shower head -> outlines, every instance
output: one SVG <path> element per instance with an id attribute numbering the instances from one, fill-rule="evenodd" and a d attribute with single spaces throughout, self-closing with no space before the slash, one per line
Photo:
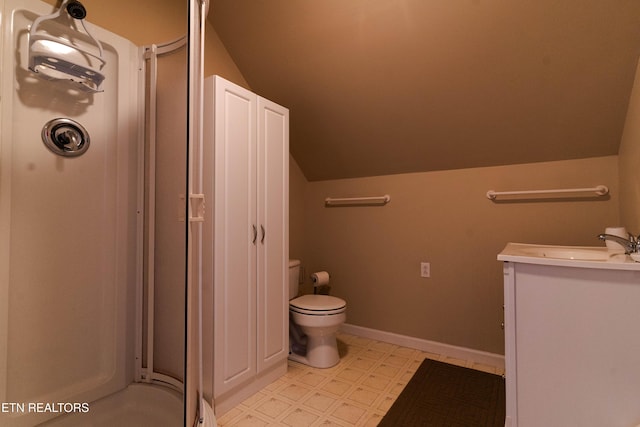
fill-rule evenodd
<path id="1" fill-rule="evenodd" d="M 84 6 L 78 1 L 73 0 L 69 2 L 66 7 L 67 11 L 72 18 L 81 20 L 85 18 L 86 16 L 86 10 Z"/>
<path id="2" fill-rule="evenodd" d="M 39 76 L 47 80 L 70 80 L 77 83 L 76 87 L 86 92 L 102 92 L 101 85 L 105 77 L 102 70 L 106 62 L 104 58 L 104 53 L 101 42 L 93 36 L 85 24 L 86 10 L 80 2 L 75 0 L 65 0 L 60 8 L 51 15 L 40 16 L 35 19 L 29 30 L 29 59 L 28 68 Z M 89 50 L 90 44 L 75 42 L 68 38 L 54 36 L 45 29 L 38 32 L 39 25 L 46 21 L 54 20 L 60 17 L 64 8 L 72 18 L 79 20 L 83 29 L 98 51 Z"/>

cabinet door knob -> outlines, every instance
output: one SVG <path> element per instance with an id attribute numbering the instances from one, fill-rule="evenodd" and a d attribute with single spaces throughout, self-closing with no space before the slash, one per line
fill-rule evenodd
<path id="1" fill-rule="evenodd" d="M 264 243 L 265 236 L 266 234 L 265 229 L 263 225 L 259 226 L 261 227 L 262 235 L 261 239 L 261 243 Z"/>
<path id="2" fill-rule="evenodd" d="M 257 239 L 257 227 L 254 225 L 252 225 L 253 229 L 253 237 L 252 244 L 255 244 Z"/>

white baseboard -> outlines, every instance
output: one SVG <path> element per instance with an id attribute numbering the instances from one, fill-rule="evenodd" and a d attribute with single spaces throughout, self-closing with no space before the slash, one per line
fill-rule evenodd
<path id="1" fill-rule="evenodd" d="M 341 328 L 341 332 L 388 343 L 432 353 L 439 354 L 448 357 L 470 361 L 477 363 L 495 367 L 500 369 L 504 369 L 505 360 L 503 355 L 486 352 L 447 344 L 379 330 L 348 324 L 343 324 Z"/>

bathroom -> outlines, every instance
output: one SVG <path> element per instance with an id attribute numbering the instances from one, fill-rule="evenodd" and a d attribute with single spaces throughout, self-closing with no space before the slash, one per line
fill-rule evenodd
<path id="1" fill-rule="evenodd" d="M 627 118 L 623 133 L 624 117 L 618 117 L 620 146 L 618 152 L 540 162 L 524 160 L 514 164 L 363 176 L 346 178 L 308 180 L 294 155 L 290 159 L 290 257 L 303 260 L 304 274 L 303 292 L 312 292 L 309 273 L 327 269 L 331 274 L 331 294 L 346 300 L 348 304 L 347 325 L 351 332 L 380 336 L 409 337 L 418 345 L 445 345 L 499 362 L 505 346 L 502 330 L 502 269 L 495 256 L 510 241 L 536 242 L 554 244 L 602 245 L 595 237 L 605 226 L 622 224 L 635 233 L 640 233 L 640 169 L 640 130 Z M 85 4 L 91 11 L 90 20 L 140 45 L 171 39 L 183 34 L 184 22 L 176 25 L 174 17 L 184 12 L 170 8 L 174 2 L 152 2 L 163 7 L 149 7 L 140 2 L 127 5 L 145 16 L 145 26 L 135 25 L 137 17 L 115 13 L 113 4 L 86 0 Z M 600 199 L 539 201 L 534 203 L 493 203 L 484 196 L 488 190 L 564 188 L 600 185 L 609 186 L 610 196 Z M 243 86 L 249 86 L 209 21 L 205 49 L 205 76 L 218 74 Z M 384 207 L 324 208 L 325 197 L 391 194 L 392 201 Z M 430 262 L 431 278 L 420 278 L 420 262 Z M 637 117 L 640 100 L 631 100 L 628 117 Z M 635 68 L 623 70 L 626 76 L 635 74 Z"/>

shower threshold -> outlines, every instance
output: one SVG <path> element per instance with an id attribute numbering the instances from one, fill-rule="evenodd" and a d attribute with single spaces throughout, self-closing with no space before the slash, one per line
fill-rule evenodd
<path id="1" fill-rule="evenodd" d="M 177 427 L 183 425 L 183 403 L 181 394 L 166 387 L 139 383 L 133 383 L 123 390 L 89 404 L 89 412 L 64 415 L 41 425 L 48 427 L 74 427 L 78 426 L 109 427 L 117 426 L 124 427 L 152 426 L 159 427 Z"/>

